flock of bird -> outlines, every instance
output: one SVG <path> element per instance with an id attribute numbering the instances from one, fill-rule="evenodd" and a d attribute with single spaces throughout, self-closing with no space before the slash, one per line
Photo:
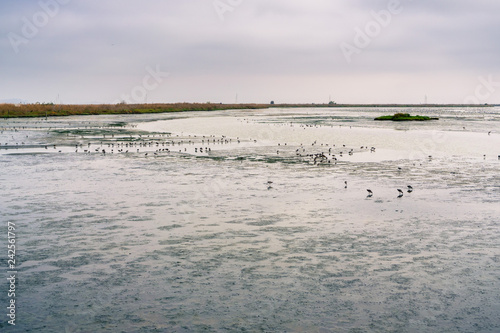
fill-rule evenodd
<path id="1" fill-rule="evenodd" d="M 269 190 L 273 189 L 272 185 L 273 183 L 274 182 L 269 180 L 266 184 L 267 185 L 267 189 Z M 397 198 L 399 198 L 403 197 L 404 194 L 403 190 L 402 190 L 398 188 L 397 190 L 399 194 L 398 194 Z M 407 185 L 407 191 L 408 193 L 412 193 L 414 189 L 413 188 L 411 185 Z M 371 198 L 374 194 L 372 190 L 371 189 L 367 189 L 368 194 L 367 197 Z M 344 188 L 347 189 L 348 185 L 348 181 L 344 181 Z"/>
<path id="2" fill-rule="evenodd" d="M 403 190 L 399 189 L 397 189 L 398 193 L 398 198 L 399 198 L 403 197 L 404 193 Z M 407 191 L 408 193 L 412 193 L 413 191 L 413 187 L 411 185 L 407 185 Z M 374 193 L 373 192 L 371 189 L 367 189 L 368 195 L 367 193 L 367 197 L 372 197 Z M 343 187 L 347 189 L 347 181 L 345 181 L 344 184 L 346 185 Z"/>
<path id="3" fill-rule="evenodd" d="M 139 154 L 141 150 L 138 148 L 157 147 L 156 151 L 151 151 L 151 149 L 144 149 L 149 151 L 143 151 L 144 156 L 148 157 L 150 153 L 156 156 L 161 152 L 171 153 L 170 148 L 165 148 L 159 147 L 161 142 L 154 140 L 149 139 L 143 143 L 133 142 L 125 143 L 108 143 L 106 150 L 102 142 L 100 147 L 94 149 L 95 152 L 104 154 L 109 153 L 115 153 L 115 144 L 117 153 L 128 153 L 134 150 Z M 305 154 L 305 148 L 300 143 L 300 147 L 295 150 L 296 155 L 300 157 L 309 157 L 314 165 L 326 164 L 337 164 L 338 157 L 343 157 L 344 154 L 351 156 L 355 153 L 354 149 L 347 149 L 345 145 L 341 146 L 346 149 L 340 149 L 336 153 L 339 155 L 332 154 L 332 149 L 335 145 L 330 146 L 327 144 L 324 146 L 328 147 L 328 154 L 325 152 Z M 186 144 L 193 145 L 197 142 L 206 147 L 194 147 L 194 154 L 211 152 L 211 148 L 206 146 L 212 143 L 229 144 L 233 142 L 233 140 L 224 136 L 217 138 L 212 135 L 210 136 L 204 136 L 194 140 L 183 139 L 179 138 L 178 142 L 170 141 L 165 141 L 161 143 L 161 146 L 171 146 L 173 152 L 173 146 Z M 91 153 L 89 142 L 88 149 L 84 149 L 80 143 L 75 146 L 75 152 L 82 151 L 86 153 Z M 24 141 L 20 145 L 17 141 L 15 146 L 5 143 L 4 148 L 16 148 L 24 144 Z M 362 146 L 359 150 L 370 150 L 370 152 L 375 152 L 375 147 Z M 19 130 L 25 130 L 28 128 L 20 126 L 19 128 L 14 127 L 9 129 L 15 132 Z M 314 125 L 300 124 L 300 127 L 316 127 L 321 126 L 316 124 Z M 96 128 L 100 129 L 109 128 L 116 128 L 113 126 L 94 127 L 90 126 L 87 128 Z M 179 152 L 188 152 L 187 148 L 183 147 L 184 149 L 179 149 Z M 0 128 L 2 133 L 10 128 Z M 240 137 L 234 140 L 241 144 Z M 139 134 L 137 139 L 141 140 L 143 136 Z M 313 141 L 312 146 L 318 145 L 316 141 Z M 276 153 L 279 154 L 284 150 L 277 150 Z M 291 123 L 283 125 L 295 126 Z M 258 141 L 250 139 L 250 143 Z M 165 135 L 170 138 L 170 133 Z M 102 137 L 106 139 L 106 133 Z M 113 134 L 107 134 L 114 138 Z M 486 154 L 482 156 L 486 160 Z M 243 120 L 249 122 L 248 118 Z M 52 129 L 48 127 L 48 132 Z M 491 135 L 491 130 L 487 135 Z M 49 149 L 46 145 L 44 149 Z M 132 150 L 126 148 L 136 148 Z M 198 137 L 194 134 L 194 138 Z M 285 142 L 284 146 L 288 146 Z M 148 139 L 151 136 L 147 135 Z M 500 154 L 498 158 L 500 161 Z M 57 151 L 62 152 L 62 150 Z"/>
<path id="4" fill-rule="evenodd" d="M 407 185 L 407 192 L 409 193 L 413 192 L 413 187 L 411 185 Z M 399 193 L 398 198 L 399 198 L 403 197 L 404 191 L 400 189 L 397 189 L 397 190 Z M 373 195 L 373 191 L 371 189 L 367 189 L 368 194 L 367 197 L 372 197 Z"/>

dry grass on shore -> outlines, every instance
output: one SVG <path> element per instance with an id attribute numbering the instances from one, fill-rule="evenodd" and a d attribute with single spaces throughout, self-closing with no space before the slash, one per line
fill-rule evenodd
<path id="1" fill-rule="evenodd" d="M 171 112 L 194 111 L 207 111 L 237 109 L 258 109 L 270 107 L 269 105 L 259 104 L 225 104 L 203 103 L 174 103 L 170 104 L 117 104 L 95 105 L 66 105 L 44 104 L 0 104 L 0 118 L 23 117 L 69 116 L 74 115 L 88 115 L 111 114 L 131 114 L 152 113 Z"/>

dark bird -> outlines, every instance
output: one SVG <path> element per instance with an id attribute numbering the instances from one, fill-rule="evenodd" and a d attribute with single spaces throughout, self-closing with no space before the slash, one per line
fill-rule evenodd
<path id="1" fill-rule="evenodd" d="M 343 182 L 345 183 L 345 187 L 343 188 L 347 188 L 347 181 Z"/>
<path id="2" fill-rule="evenodd" d="M 401 189 L 397 189 L 397 190 L 399 193 L 398 198 L 402 197 L 403 195 L 403 191 Z"/>
<path id="3" fill-rule="evenodd" d="M 410 193 L 413 191 L 413 187 L 410 185 L 409 186 L 408 184 L 407 189 L 408 187 L 407 192 Z"/>
<path id="4" fill-rule="evenodd" d="M 373 192 L 369 189 L 367 189 L 368 195 L 366 196 L 371 197 L 373 196 Z"/>

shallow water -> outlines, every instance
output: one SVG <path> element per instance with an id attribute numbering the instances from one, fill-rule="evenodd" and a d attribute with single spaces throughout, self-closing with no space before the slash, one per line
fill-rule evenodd
<path id="1" fill-rule="evenodd" d="M 0 329 L 15 332 L 473 332 L 500 332 L 500 136 L 500 110 L 491 108 L 473 109 L 428 109 L 418 114 L 440 116 L 440 121 L 420 123 L 373 122 L 374 116 L 408 110 L 380 109 L 300 109 L 181 113 L 156 115 L 89 116 L 33 120 L 0 120 L 0 188 L 2 220 L 16 223 L 18 274 L 16 327 L 8 327 L 6 316 L 0 322 Z M 314 163 L 314 154 L 324 153 L 325 160 Z M 2 292 L 1 304 L 7 304 L 6 292 Z M 414 192 L 407 192 L 407 185 L 413 185 Z M 375 195 L 367 198 L 368 187 Z M 397 188 L 405 191 L 399 199 Z M 7 250 L 0 254 L 6 262 Z"/>

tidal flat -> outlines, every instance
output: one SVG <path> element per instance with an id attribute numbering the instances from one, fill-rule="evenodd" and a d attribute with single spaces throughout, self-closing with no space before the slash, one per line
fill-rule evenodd
<path id="1" fill-rule="evenodd" d="M 347 108 L 343 109 L 295 108 L 128 115 L 74 116 L 60 118 L 0 119 L 0 208 L 5 231 L 7 222 L 16 224 L 17 260 L 16 326 L 10 326 L 6 315 L 0 321 L 0 330 L 19 332 L 500 332 L 500 108 Z M 430 122 L 375 122 L 373 117 L 401 112 L 440 118 Z M 7 236 L 0 239 L 2 262 L 7 262 Z M 6 289 L 0 296 L 0 304 L 8 304 Z"/>

